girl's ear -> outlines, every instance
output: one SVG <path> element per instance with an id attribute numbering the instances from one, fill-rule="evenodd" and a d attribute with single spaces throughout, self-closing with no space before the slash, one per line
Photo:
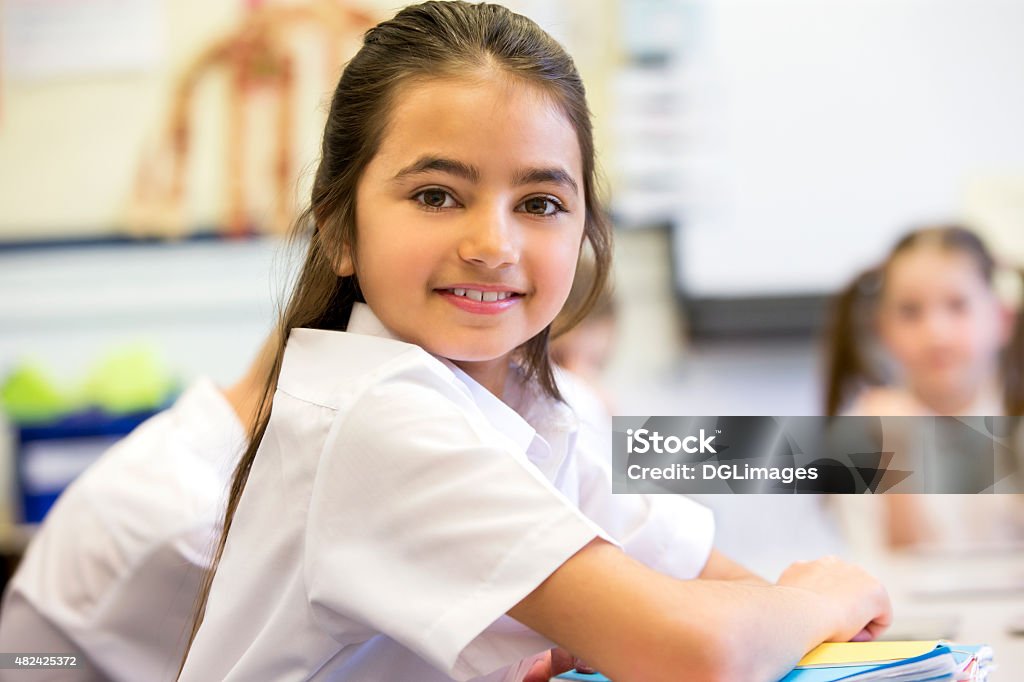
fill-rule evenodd
<path id="1" fill-rule="evenodd" d="M 325 232 L 329 235 L 333 234 L 337 240 L 337 231 L 329 233 L 318 219 L 315 228 L 315 245 L 319 250 L 322 258 L 321 263 L 325 261 L 330 264 L 331 268 L 338 277 L 347 277 L 355 274 L 354 260 L 351 246 L 342 240 L 340 255 L 335 259 L 333 251 L 335 250 L 324 245 L 331 239 L 325 236 Z"/>
<path id="2" fill-rule="evenodd" d="M 342 254 L 336 263 L 334 269 L 336 273 L 339 277 L 345 277 L 354 275 L 355 271 L 354 262 L 352 257 L 350 248 L 346 246 L 343 250 Z"/>

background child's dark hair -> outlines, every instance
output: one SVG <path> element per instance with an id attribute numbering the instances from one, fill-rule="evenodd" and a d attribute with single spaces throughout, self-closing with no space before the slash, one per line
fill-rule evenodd
<path id="1" fill-rule="evenodd" d="M 231 482 L 222 530 L 208 575 L 199 593 L 189 647 L 201 623 L 210 587 L 239 501 L 267 425 L 288 332 L 294 328 L 345 330 L 354 303 L 363 300 L 356 276 L 340 277 L 335 273 L 343 255 L 356 253 L 356 186 L 363 172 L 377 151 L 392 107 L 403 86 L 436 78 L 465 78 L 493 72 L 543 91 L 558 106 L 576 131 L 582 157 L 583 189 L 586 207 L 584 237 L 596 266 L 596 277 L 579 310 L 563 318 L 569 326 L 583 318 L 602 292 L 611 259 L 611 227 L 598 195 L 593 136 L 583 83 L 569 54 L 534 22 L 497 5 L 460 2 L 426 2 L 407 8 L 365 33 L 363 45 L 344 70 L 332 99 L 322 142 L 321 159 L 314 179 L 310 206 L 295 223 L 300 231 L 310 233 L 305 259 L 279 321 L 277 350 L 247 447 L 238 464 Z M 517 349 L 518 358 L 529 380 L 536 380 L 547 395 L 561 399 L 548 356 L 549 327 Z"/>
<path id="2" fill-rule="evenodd" d="M 825 414 L 832 416 L 838 413 L 856 391 L 867 385 L 878 385 L 884 382 L 874 364 L 868 360 L 870 353 L 866 350 L 872 340 L 867 333 L 871 326 L 869 320 L 874 311 L 881 282 L 881 268 L 873 267 L 861 272 L 833 298 L 831 305 L 831 320 L 828 332 L 829 344 L 826 356 Z"/>
<path id="3" fill-rule="evenodd" d="M 833 299 L 832 314 L 827 336 L 825 403 L 826 415 L 836 415 L 856 392 L 866 385 L 879 385 L 886 381 L 873 354 L 873 320 L 877 312 L 877 305 L 885 286 L 886 273 L 896 257 L 915 248 L 927 245 L 967 255 L 971 258 L 985 282 L 995 288 L 997 272 L 1002 268 L 980 237 L 968 228 L 958 225 L 948 225 L 918 229 L 907 234 L 898 241 L 880 265 L 862 272 Z M 1024 415 L 1024 314 L 1018 309 L 1012 337 L 1001 353 L 1000 368 L 1004 391 L 1004 410 L 1007 415 Z M 1013 268 L 1012 271 L 1024 289 L 1024 270 Z"/>

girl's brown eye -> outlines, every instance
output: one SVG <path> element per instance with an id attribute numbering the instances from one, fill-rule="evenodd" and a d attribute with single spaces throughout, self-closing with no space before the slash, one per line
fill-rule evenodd
<path id="1" fill-rule="evenodd" d="M 428 188 L 418 192 L 412 197 L 414 201 L 422 207 L 429 210 L 439 210 L 459 207 L 458 203 L 449 191 L 441 188 Z"/>
<path id="2" fill-rule="evenodd" d="M 428 190 L 422 193 L 424 202 L 429 206 L 437 208 L 443 207 L 446 201 L 447 193 L 440 190 Z"/>
<path id="3" fill-rule="evenodd" d="M 546 200 L 539 198 L 533 198 L 526 201 L 526 208 L 529 213 L 542 214 L 546 212 L 548 203 Z"/>
<path id="4" fill-rule="evenodd" d="M 524 211 L 531 214 L 544 216 L 551 215 L 560 210 L 561 206 L 557 202 L 551 198 L 542 196 L 527 198 L 521 205 Z"/>

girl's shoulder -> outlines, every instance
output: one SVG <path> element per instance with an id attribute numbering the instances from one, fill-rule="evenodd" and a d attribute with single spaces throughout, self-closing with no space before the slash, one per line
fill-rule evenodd
<path id="1" fill-rule="evenodd" d="M 909 392 L 902 388 L 885 386 L 865 387 L 844 414 L 855 416 L 924 416 L 932 413 Z"/>
<path id="2" fill-rule="evenodd" d="M 371 393 L 394 397 L 391 388 L 407 389 L 416 393 L 445 394 L 459 401 L 464 397 L 452 368 L 420 346 L 401 339 L 382 324 L 367 304 L 357 302 L 352 309 L 346 331 L 308 328 L 292 328 L 288 334 L 277 385 L 278 391 L 301 401 L 333 409 L 345 409 Z"/>
<path id="3" fill-rule="evenodd" d="M 277 389 L 298 399 L 334 408 L 346 397 L 361 392 L 369 386 L 395 379 L 415 377 L 424 383 L 437 385 L 450 372 L 435 358 L 418 346 L 393 339 L 357 333 L 309 329 L 296 329 L 291 332 L 285 350 Z"/>

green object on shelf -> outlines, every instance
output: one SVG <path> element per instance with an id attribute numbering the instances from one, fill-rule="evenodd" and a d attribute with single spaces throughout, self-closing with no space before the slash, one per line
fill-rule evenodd
<path id="1" fill-rule="evenodd" d="M 41 369 L 31 364 L 25 364 L 15 369 L 4 381 L 0 389 L 0 404 L 11 420 L 17 423 L 33 423 L 49 421 L 59 417 L 73 409 L 73 404 Z"/>
<path id="2" fill-rule="evenodd" d="M 147 346 L 140 345 L 123 347 L 109 354 L 93 367 L 81 390 L 81 401 L 101 408 L 109 413 L 120 414 L 155 409 L 164 405 L 175 392 L 176 384 L 159 355 Z"/>

